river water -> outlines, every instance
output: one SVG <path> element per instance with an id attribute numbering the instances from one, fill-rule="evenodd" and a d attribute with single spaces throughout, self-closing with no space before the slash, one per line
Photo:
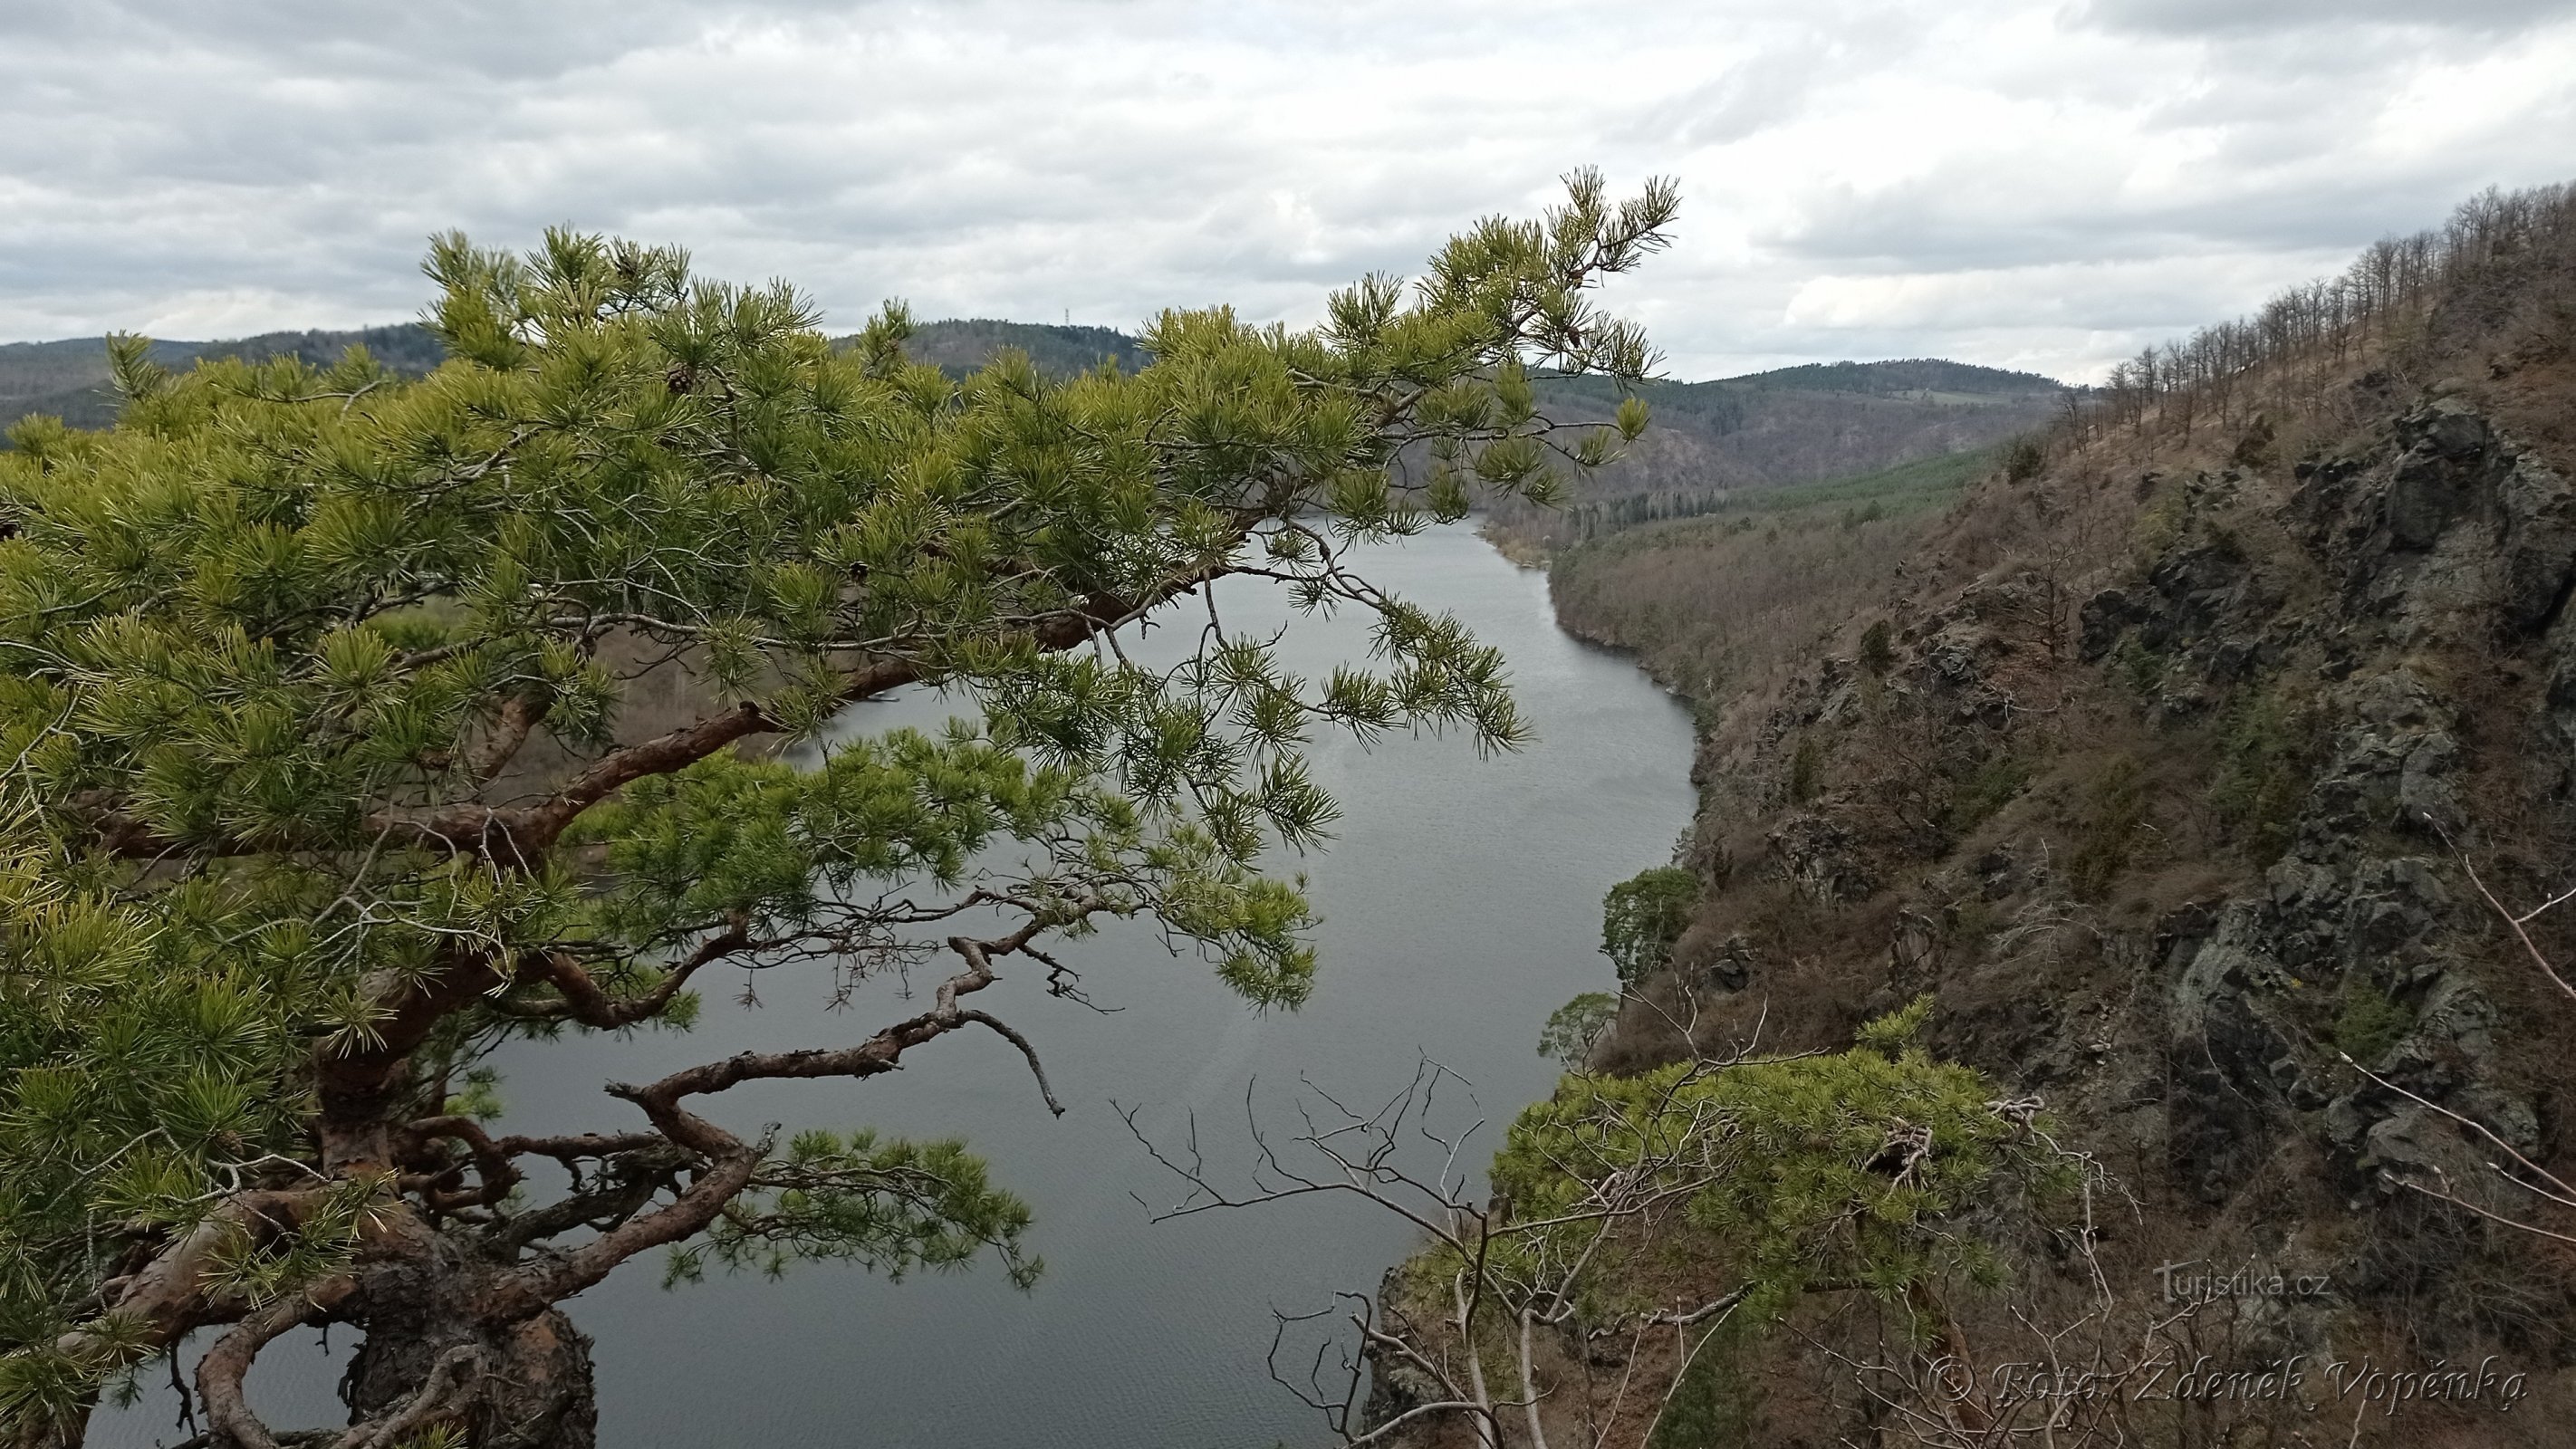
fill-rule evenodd
<path id="1" fill-rule="evenodd" d="M 1486 1122 L 1471 1158 L 1489 1158 L 1510 1115 L 1552 1088 L 1556 1069 L 1534 1050 L 1544 1017 L 1574 993 L 1616 988 L 1597 946 L 1600 898 L 1613 882 L 1666 860 L 1690 813 L 1688 715 L 1625 661 L 1581 644 L 1555 627 L 1542 575 L 1514 568 L 1462 526 L 1361 555 L 1367 576 L 1428 607 L 1455 612 L 1505 653 L 1535 745 L 1481 760 L 1463 739 L 1319 740 L 1313 773 L 1344 805 L 1334 843 L 1302 864 L 1321 915 L 1321 966 L 1312 1002 L 1296 1014 L 1251 1012 L 1193 958 L 1172 959 L 1142 930 L 1114 928 L 1063 950 L 1106 1015 L 1049 997 L 1014 965 L 977 1002 L 1033 1038 L 1068 1113 L 1050 1118 L 1016 1053 L 985 1033 L 947 1038 L 913 1055 L 902 1072 L 862 1083 L 752 1084 L 700 1108 L 747 1136 L 767 1122 L 966 1138 L 1037 1215 L 1029 1240 L 1048 1268 L 1024 1293 L 989 1265 L 890 1283 L 849 1266 L 793 1266 L 784 1279 L 722 1278 L 665 1291 L 657 1264 L 640 1261 L 566 1307 L 596 1342 L 603 1444 L 613 1449 L 1026 1449 L 1250 1449 L 1329 1442 L 1317 1418 L 1267 1377 L 1272 1314 L 1328 1307 L 1334 1289 L 1367 1289 L 1417 1241 L 1408 1224 L 1356 1200 L 1316 1198 L 1154 1222 L 1182 1190 L 1140 1147 L 1111 1102 L 1139 1108 L 1137 1124 L 1160 1143 L 1196 1136 L 1208 1168 L 1240 1182 L 1251 1161 L 1245 1098 L 1281 1136 L 1303 1084 L 1371 1105 L 1402 1089 L 1426 1054 L 1468 1081 Z M 622 1130 L 631 1112 L 595 1089 L 743 1050 L 843 1045 L 919 1008 L 879 981 L 834 1013 L 821 982 L 767 975 L 754 1008 L 733 1001 L 740 981 L 701 978 L 707 1007 L 695 1032 L 571 1041 L 515 1054 L 501 1062 L 509 1131 Z M 253 1373 L 253 1401 L 281 1427 L 340 1423 L 332 1353 L 280 1343 Z M 1299 620 L 1281 652 L 1310 677 L 1367 650 L 1363 620 Z M 96 1424 L 94 1444 L 175 1442 L 167 1388 Z M 934 723 L 950 711 L 935 695 L 860 707 L 845 730 Z M 1223 598 L 1229 628 L 1267 627 L 1287 611 L 1251 586 Z M 1441 1115 L 1453 1127 L 1472 1119 L 1464 1100 Z"/>

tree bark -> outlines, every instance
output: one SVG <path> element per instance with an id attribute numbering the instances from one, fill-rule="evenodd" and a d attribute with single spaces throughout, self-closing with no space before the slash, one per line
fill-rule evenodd
<path id="1" fill-rule="evenodd" d="M 595 1449 L 597 1413 L 590 1340 L 557 1308 L 528 1316 L 499 1312 L 492 1289 L 499 1274 L 487 1265 L 455 1261 L 443 1252 L 428 1260 L 389 1264 L 366 1275 L 357 1301 L 343 1311 L 363 1328 L 364 1339 L 339 1388 L 355 1427 L 335 1449 L 385 1449 L 432 1425 L 453 1425 L 475 1449 Z"/>

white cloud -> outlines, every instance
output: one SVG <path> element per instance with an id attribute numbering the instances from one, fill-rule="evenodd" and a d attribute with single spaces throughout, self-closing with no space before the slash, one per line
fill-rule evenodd
<path id="1" fill-rule="evenodd" d="M 1252 315 L 1311 321 L 1327 288 L 1372 268 L 1406 269 L 1475 215 L 1543 205 L 1560 171 L 1594 161 L 1622 180 L 1677 173 L 1687 196 L 1680 246 L 1614 295 L 1648 322 L 1685 377 L 1829 356 L 1944 355 L 2081 376 L 2164 332 L 2237 311 L 2383 233 L 2428 224 L 2474 189 L 2560 179 L 2576 143 L 2576 17 L 2567 5 L 2465 0 L 2443 7 L 2315 0 L 1970 0 L 1938 9 L 1883 0 L 1736 0 L 1725 7 L 1590 7 L 1508 0 L 1397 5 L 1006 0 L 948 5 L 436 0 L 397 8 L 153 0 L 0 17 L 0 337 L 64 336 L 130 326 L 200 336 L 411 316 L 426 295 L 415 265 L 427 233 L 459 225 L 486 243 L 523 244 L 557 221 L 689 245 L 714 274 L 797 279 L 844 325 L 896 294 L 925 311 L 1133 324 L 1161 305 L 1231 301 Z"/>

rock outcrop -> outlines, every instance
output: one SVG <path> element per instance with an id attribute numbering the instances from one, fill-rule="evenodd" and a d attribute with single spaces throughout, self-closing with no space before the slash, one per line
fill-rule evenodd
<path id="1" fill-rule="evenodd" d="M 2000 480 L 1960 509 L 1961 533 L 2009 509 L 2037 516 L 2005 560 L 1970 578 L 1920 560 L 1889 618 L 1892 659 L 1875 678 L 1826 658 L 1774 696 L 1715 711 L 1697 771 L 1712 800 L 1691 853 L 1712 887 L 1670 973 L 1603 1051 L 1625 1066 L 1670 1055 L 1675 1002 L 1687 1002 L 1706 1048 L 1762 1028 L 1771 1047 L 1813 1049 L 1921 991 L 1935 996 L 1934 1043 L 2017 1090 L 2037 1091 L 2139 1207 L 2135 1226 L 2108 1235 L 2102 1262 L 2135 1279 L 2175 1253 L 2297 1264 L 2333 1291 L 2271 1302 L 2231 1320 L 2236 1352 L 2498 1356 L 2562 1403 L 2576 1395 L 2576 1281 L 2548 1242 L 2496 1224 L 2552 1211 L 2490 1166 L 2517 1152 L 2544 1166 L 2566 1155 L 2563 1043 L 2576 1039 L 2576 1004 L 2553 996 L 2486 891 L 2531 905 L 2565 885 L 2576 821 L 2576 490 L 2565 468 L 2456 386 L 2394 406 L 2279 463 L 2269 421 L 2233 452 L 2108 448 L 2011 498 Z M 2491 1407 L 2392 1420 L 2510 1443 Z M 2396 385 L 2372 375 L 2339 400 L 2363 416 Z"/>

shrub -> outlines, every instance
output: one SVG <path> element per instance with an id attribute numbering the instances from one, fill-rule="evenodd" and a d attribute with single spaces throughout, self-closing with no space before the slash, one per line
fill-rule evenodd
<path id="1" fill-rule="evenodd" d="M 1690 871 L 1675 867 L 1649 869 L 1611 888 L 1604 900 L 1602 952 L 1615 963 L 1621 982 L 1632 985 L 1668 962 L 1671 950 L 1687 925 L 1700 894 L 1700 880 Z"/>
<path id="2" fill-rule="evenodd" d="M 1596 1045 L 1615 1023 L 1619 998 L 1607 993 L 1587 992 L 1573 998 L 1550 1015 L 1543 1029 L 1538 1048 L 1541 1054 L 1558 1061 L 1569 1070 L 1581 1070 Z"/>
<path id="3" fill-rule="evenodd" d="M 2013 440 L 2004 450 L 2004 468 L 2006 481 L 2017 486 L 2038 476 L 2047 465 L 2048 455 L 2045 440 L 2040 435 L 2026 434 Z"/>
<path id="4" fill-rule="evenodd" d="M 2133 529 L 2132 540 L 2136 560 L 2142 569 L 2151 566 L 2182 538 L 2190 520 L 2190 498 L 2181 488 L 2170 488 L 2149 501 L 2140 511 Z"/>
<path id="5" fill-rule="evenodd" d="M 2068 882 L 2077 898 L 2096 902 L 2108 894 L 2111 884 L 2127 865 L 2137 831 L 2145 821 L 2146 785 L 2143 769 L 2132 755 L 2115 756 L 2092 782 L 2076 846 L 2068 865 Z"/>
<path id="6" fill-rule="evenodd" d="M 2231 462 L 2245 468 L 2264 468 L 2274 461 L 2276 433 L 2268 415 L 2258 413 L 2239 440 L 2231 455 Z"/>
<path id="7" fill-rule="evenodd" d="M 2065 1165 L 1997 1104 L 1995 1087 L 1969 1066 L 1937 1061 L 1911 1042 L 1930 1007 L 1920 1004 L 1863 1028 L 1863 1042 L 1842 1053 L 1740 1062 L 1715 1071 L 1701 1063 L 1678 1063 L 1635 1077 L 1578 1077 L 1519 1115 L 1492 1167 L 1492 1182 L 1522 1224 L 1562 1218 L 1613 1176 L 1648 1171 L 1690 1188 L 1678 1215 L 1692 1233 L 1662 1235 L 1679 1256 L 1724 1269 L 1746 1291 L 1739 1317 L 1749 1325 L 1772 1322 L 1810 1290 L 1861 1281 L 1890 1298 L 1956 1273 L 1992 1280 L 1992 1253 L 1969 1225 L 1971 1215 L 1994 1210 L 2015 1189 L 2041 1202 L 2070 1188 Z M 1552 1238 L 1529 1232 L 1497 1242 L 1494 1261 L 1508 1271 L 1517 1259 L 1571 1258 L 1593 1229 L 1574 1220 Z M 1589 1257 L 1594 1270 L 1616 1277 L 1633 1261 L 1634 1244 L 1620 1243 Z M 1915 1143 L 1901 1173 L 1889 1169 L 1893 1149 Z"/>
<path id="8" fill-rule="evenodd" d="M 1883 676 L 1893 667 L 1894 661 L 1889 624 L 1884 619 L 1873 622 L 1864 632 L 1859 645 L 1859 662 L 1864 672 L 1873 677 Z"/>
<path id="9" fill-rule="evenodd" d="M 2255 865 L 2268 866 L 2286 851 L 2317 764 L 2319 728 L 2314 712 L 2276 690 L 2253 698 L 2235 711 L 2222 733 L 2208 801 L 2231 840 Z"/>
<path id="10" fill-rule="evenodd" d="M 1792 803 L 1803 804 L 1814 798 L 1821 788 L 1823 753 L 1821 744 L 1812 737 L 1801 738 L 1792 755 L 1788 784 L 1788 793 Z"/>
<path id="11" fill-rule="evenodd" d="M 2407 1033 L 2412 1025 L 2412 1012 L 2368 981 L 2356 978 L 2346 983 L 2341 1010 L 2333 1028 L 2333 1041 L 2338 1050 L 2356 1062 L 2368 1066 L 2380 1061 Z"/>
<path id="12" fill-rule="evenodd" d="M 1977 765 L 1959 782 L 1952 795 L 1946 821 L 1951 834 L 1964 836 L 1995 815 L 2028 785 L 2032 769 L 2027 761 L 2008 755 L 1998 755 Z"/>
<path id="13" fill-rule="evenodd" d="M 2112 654 L 2112 663 L 2115 674 L 2140 696 L 2152 696 L 2169 667 L 2166 657 L 2148 646 L 2132 634 L 2123 638 Z"/>
<path id="14" fill-rule="evenodd" d="M 1670 1394 L 1649 1449 L 1741 1449 L 1755 1442 L 1756 1417 L 1760 1402 L 1760 1385 L 1747 1370 L 1745 1359 L 1752 1332 L 1729 1325 L 1701 1344 Z"/>

